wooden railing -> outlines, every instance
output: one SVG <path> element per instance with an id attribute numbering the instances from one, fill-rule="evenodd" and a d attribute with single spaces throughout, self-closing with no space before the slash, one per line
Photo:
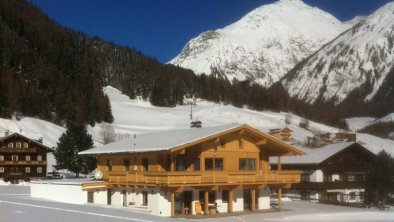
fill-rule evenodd
<path id="1" fill-rule="evenodd" d="M 110 172 L 108 176 L 109 182 L 135 184 L 146 184 L 169 185 L 176 185 L 221 184 L 243 184 L 266 183 L 292 183 L 300 181 L 300 171 L 283 171 L 279 172 L 275 171 L 263 172 L 233 172 L 211 171 L 207 171 L 205 172 Z"/>
<path id="2" fill-rule="evenodd" d="M 10 160 L 12 161 L 6 160 L 8 161 L 0 161 L 0 165 L 45 165 L 48 163 L 45 161 L 27 161 L 23 160 L 19 161 L 20 160 L 16 161 L 14 161 Z"/>

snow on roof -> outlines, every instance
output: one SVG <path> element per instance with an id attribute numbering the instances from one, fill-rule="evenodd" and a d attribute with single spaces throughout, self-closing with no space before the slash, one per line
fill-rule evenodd
<path id="1" fill-rule="evenodd" d="M 303 148 L 297 147 L 297 149 L 299 149 L 305 152 L 305 154 L 300 156 L 288 157 L 282 157 L 281 162 L 283 164 L 318 164 L 339 152 L 356 143 L 354 142 L 347 142 L 343 143 L 336 143 L 327 145 L 321 148 L 309 149 L 311 148 Z M 270 157 L 270 162 L 272 163 L 276 163 L 278 162 L 277 157 Z"/>
<path id="2" fill-rule="evenodd" d="M 115 153 L 123 153 L 130 152 L 128 153 L 141 152 L 165 151 L 175 147 L 179 146 L 196 141 L 203 138 L 207 137 L 229 130 L 242 126 L 243 125 L 237 124 L 231 124 L 233 125 L 228 125 L 216 127 L 196 128 L 185 129 L 177 130 L 173 130 L 149 133 L 141 134 L 119 141 L 95 148 L 80 152 L 81 155 L 92 154 Z"/>

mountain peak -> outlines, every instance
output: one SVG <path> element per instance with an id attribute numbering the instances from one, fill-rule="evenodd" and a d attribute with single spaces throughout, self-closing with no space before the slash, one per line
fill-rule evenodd
<path id="1" fill-rule="evenodd" d="M 238 21 L 223 28 L 203 33 L 188 42 L 179 55 L 169 62 L 190 69 L 198 73 L 212 74 L 212 70 L 223 75 L 229 79 L 251 80 L 268 87 L 277 81 L 297 63 L 317 50 L 324 44 L 333 39 L 347 28 L 337 19 L 331 15 L 319 9 L 306 5 L 302 0 L 281 0 L 272 4 L 260 6 L 247 14 Z"/>

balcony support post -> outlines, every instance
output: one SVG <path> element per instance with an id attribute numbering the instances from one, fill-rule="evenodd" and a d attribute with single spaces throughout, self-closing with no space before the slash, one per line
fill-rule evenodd
<path id="1" fill-rule="evenodd" d="M 209 205 L 208 207 L 209 203 L 209 194 L 207 190 L 205 190 L 204 193 L 204 214 L 207 215 L 208 215 L 209 211 Z"/>
<path id="2" fill-rule="evenodd" d="M 278 208 L 281 209 L 282 207 L 282 199 L 281 201 L 282 197 L 282 188 L 278 188 L 278 193 L 277 191 L 278 195 Z"/>
<path id="3" fill-rule="evenodd" d="M 278 156 L 278 173 L 280 174 L 282 169 L 281 162 L 281 156 Z"/>
<path id="4" fill-rule="evenodd" d="M 170 194 L 171 204 L 171 217 L 175 217 L 175 192 L 173 191 L 172 190 Z"/>
<path id="5" fill-rule="evenodd" d="M 251 203 L 252 201 L 251 206 L 251 210 L 253 213 L 256 209 L 256 189 L 252 188 L 254 189 L 251 189 L 251 200 L 252 198 Z"/>
<path id="6" fill-rule="evenodd" d="M 228 192 L 229 192 L 229 197 L 228 208 L 228 212 L 231 213 L 233 212 L 233 206 L 234 192 L 231 188 Z"/>

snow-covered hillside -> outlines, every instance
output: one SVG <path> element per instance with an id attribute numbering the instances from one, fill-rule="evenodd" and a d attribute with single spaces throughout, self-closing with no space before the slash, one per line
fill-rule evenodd
<path id="1" fill-rule="evenodd" d="M 173 108 L 159 107 L 155 107 L 145 101 L 139 100 L 131 100 L 115 88 L 109 86 L 104 88 L 104 92 L 109 96 L 115 121 L 112 125 L 117 134 L 124 136 L 171 129 L 186 129 L 190 127 L 190 105 L 178 106 Z M 215 126 L 233 123 L 248 124 L 261 130 L 266 132 L 271 129 L 285 127 L 285 117 L 287 113 L 278 113 L 266 111 L 260 112 L 247 109 L 242 109 L 210 102 L 198 100 L 197 105 L 193 106 L 193 119 L 202 121 L 203 127 Z M 16 120 L 0 119 L 0 134 L 6 130 L 21 133 L 33 139 L 37 139 L 43 137 L 44 144 L 50 147 L 55 147 L 59 137 L 66 129 L 48 122 L 28 117 L 24 117 L 20 121 Z M 376 153 L 383 149 L 394 155 L 394 141 L 380 138 L 366 134 L 357 134 L 358 141 Z M 302 118 L 292 114 L 290 127 L 293 131 L 293 137 L 300 142 L 305 141 L 307 136 L 313 136 L 312 132 L 306 130 L 297 126 Z M 310 122 L 310 127 L 313 131 L 328 132 L 334 133 L 339 131 L 338 129 L 314 122 Z M 100 124 L 95 124 L 97 126 L 88 128 L 89 133 L 93 136 L 96 146 L 100 146 L 102 139 L 100 135 Z M 48 169 L 51 170 L 54 163 L 53 157 L 49 154 L 48 165 Z"/>
<path id="2" fill-rule="evenodd" d="M 361 90 L 361 95 L 366 95 L 362 98 L 357 98 L 367 101 L 371 100 L 381 88 L 389 72 L 394 66 L 394 1 L 382 7 L 357 25 L 353 27 L 316 53 L 290 73 L 286 75 L 282 83 L 288 91 L 291 96 L 296 97 L 309 103 L 313 103 L 320 99 L 323 101 L 329 101 L 333 100 L 337 104 L 345 100 L 350 93 L 357 89 Z M 383 89 L 382 95 L 390 95 L 389 91 L 393 91 L 392 83 L 385 83 L 387 89 Z"/>
<path id="3" fill-rule="evenodd" d="M 178 56 L 168 63 L 191 69 L 197 73 L 203 73 L 210 74 L 213 69 L 224 75 L 230 80 L 234 77 L 240 80 L 251 79 L 267 87 L 276 82 L 299 62 L 316 51 L 325 44 L 353 25 L 356 20 L 346 23 L 342 23 L 331 15 L 317 8 L 308 6 L 300 0 L 281 0 L 275 3 L 259 7 L 248 14 L 238 21 L 222 29 L 204 32 L 194 39 L 190 40 Z"/>

